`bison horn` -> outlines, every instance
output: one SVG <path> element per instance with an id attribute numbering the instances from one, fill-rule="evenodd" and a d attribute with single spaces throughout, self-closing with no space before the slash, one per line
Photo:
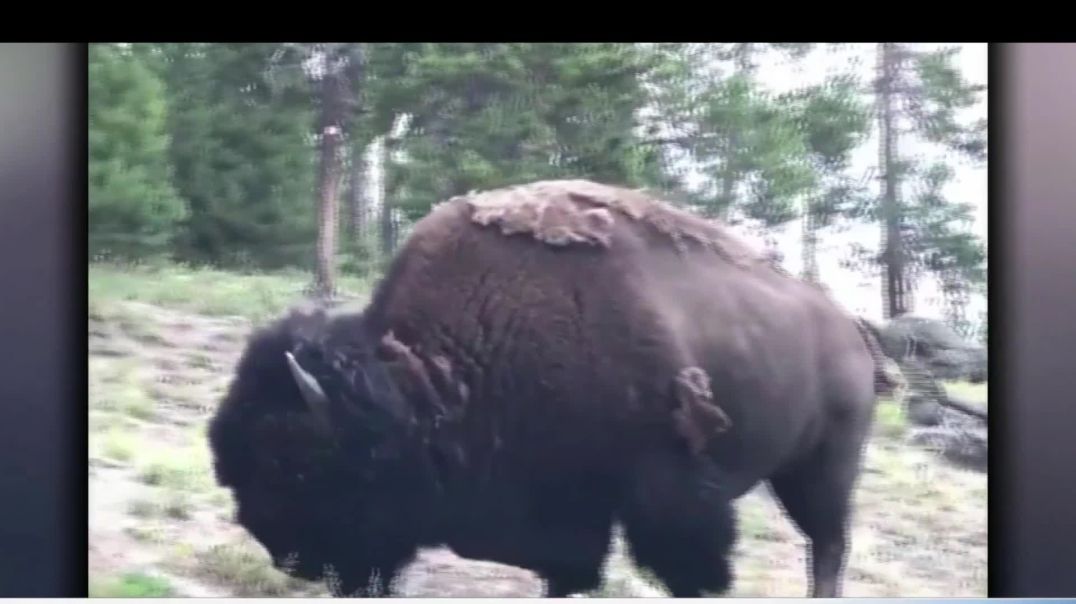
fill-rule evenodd
<path id="1" fill-rule="evenodd" d="M 301 367 L 291 352 L 285 352 L 289 367 L 303 397 L 313 413 L 322 421 L 328 424 L 328 398 L 315 377 Z"/>

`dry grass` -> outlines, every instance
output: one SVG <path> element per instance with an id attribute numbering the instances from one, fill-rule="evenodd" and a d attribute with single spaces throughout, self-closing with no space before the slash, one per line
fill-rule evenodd
<path id="1" fill-rule="evenodd" d="M 194 557 L 195 561 L 193 572 L 211 582 L 229 587 L 237 597 L 278 597 L 287 596 L 310 586 L 291 578 L 272 567 L 269 558 L 263 550 L 245 540 L 216 546 L 197 552 Z"/>
<path id="2" fill-rule="evenodd" d="M 875 415 L 874 430 L 877 435 L 883 438 L 899 438 L 904 435 L 908 427 L 905 414 L 903 408 L 897 403 L 889 399 L 884 399 L 879 402 Z"/>
<path id="3" fill-rule="evenodd" d="M 186 447 L 146 447 L 140 453 L 138 461 L 140 480 L 149 485 L 180 491 L 204 492 L 212 488 L 212 477 L 207 471 L 210 465 L 208 454 L 204 447 L 184 446 Z"/>
<path id="4" fill-rule="evenodd" d="M 175 591 L 166 579 L 160 577 L 139 572 L 130 572 L 116 577 L 100 578 L 91 580 L 88 592 L 90 597 L 113 598 L 166 598 L 175 596 Z"/>
<path id="5" fill-rule="evenodd" d="M 136 434 L 117 426 L 112 426 L 101 436 L 100 443 L 102 456 L 110 460 L 120 463 L 130 462 L 138 447 L 138 438 Z"/>
<path id="6" fill-rule="evenodd" d="M 988 384 L 974 384 L 967 382 L 951 382 L 945 382 L 946 391 L 950 394 L 984 405 L 988 405 Z"/>

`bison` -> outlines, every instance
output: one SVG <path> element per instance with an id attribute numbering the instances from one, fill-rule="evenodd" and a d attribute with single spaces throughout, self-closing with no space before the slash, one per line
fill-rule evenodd
<path id="1" fill-rule="evenodd" d="M 344 594 L 364 589 L 388 596 L 396 573 L 424 546 L 446 545 L 462 557 L 494 561 L 532 570 L 545 579 L 549 597 L 596 589 L 614 524 L 622 525 L 631 556 L 679 597 L 725 591 L 734 579 L 729 558 L 736 536 L 734 500 L 766 480 L 809 544 L 811 596 L 838 596 L 849 536 L 850 503 L 879 387 L 888 382 L 872 335 L 817 288 L 781 272 L 722 227 L 639 191 L 575 180 L 541 182 L 451 198 L 418 222 L 365 307 L 319 305 L 297 309 L 253 334 L 208 431 L 218 482 L 233 491 L 239 523 L 268 550 L 277 566 L 314 581 L 332 569 Z"/>

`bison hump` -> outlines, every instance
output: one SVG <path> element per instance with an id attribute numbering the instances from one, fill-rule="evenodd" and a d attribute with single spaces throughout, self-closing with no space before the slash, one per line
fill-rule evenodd
<path id="1" fill-rule="evenodd" d="M 511 189 L 476 195 L 466 200 L 472 209 L 471 220 L 477 224 L 484 226 L 497 226 L 505 235 L 528 234 L 542 242 L 556 246 L 567 246 L 575 244 L 609 247 L 615 220 L 608 208 L 586 206 L 566 195 L 545 195 L 530 188 L 517 187 Z"/>
<path id="2" fill-rule="evenodd" d="M 679 250 L 692 246 L 710 250 L 740 265 L 768 265 L 764 257 L 721 225 L 681 209 L 642 191 L 606 185 L 584 180 L 550 180 L 475 193 L 452 199 L 469 207 L 471 221 L 479 225 L 496 227 L 505 235 L 525 234 L 551 246 L 573 246 L 610 247 L 617 219 L 632 221 L 654 231 Z"/>

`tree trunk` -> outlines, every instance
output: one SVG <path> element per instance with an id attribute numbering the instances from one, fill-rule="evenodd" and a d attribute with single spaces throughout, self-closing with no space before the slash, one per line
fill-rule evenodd
<path id="1" fill-rule="evenodd" d="M 755 43 L 741 43 L 736 45 L 734 53 L 736 57 L 736 66 L 738 71 L 752 80 L 755 74 L 755 65 L 753 61 Z"/>
<path id="2" fill-rule="evenodd" d="M 882 42 L 879 46 L 879 66 L 878 93 L 881 147 L 881 167 L 884 177 L 882 204 L 883 227 L 882 232 L 883 259 L 885 276 L 883 291 L 884 318 L 897 317 L 907 312 L 905 290 L 906 280 L 900 227 L 901 213 L 899 194 L 899 170 L 897 153 L 898 135 L 896 127 L 896 108 L 894 100 L 894 83 L 899 68 L 896 44 Z"/>
<path id="3" fill-rule="evenodd" d="M 322 79 L 321 103 L 322 109 L 321 121 L 322 125 L 320 151 L 317 250 L 315 272 L 315 291 L 320 297 L 331 298 L 336 292 L 335 271 L 335 261 L 340 171 L 339 163 L 341 143 L 343 138 L 341 126 L 342 110 L 341 86 L 336 73 L 326 73 Z"/>
<path id="4" fill-rule="evenodd" d="M 350 187 L 348 201 L 348 233 L 353 241 L 363 237 L 366 231 L 366 222 L 368 207 L 365 188 L 366 184 L 365 178 L 366 174 L 365 149 L 356 145 L 352 150 L 352 155 L 350 169 Z"/>
<path id="5" fill-rule="evenodd" d="M 341 137 L 338 128 L 328 127 L 322 131 L 322 136 L 319 178 L 320 182 L 320 191 L 318 213 L 317 255 L 315 277 L 316 292 L 323 297 L 330 297 L 335 294 L 335 261 L 337 218 L 337 196 L 339 180 L 338 154 Z"/>
<path id="6" fill-rule="evenodd" d="M 721 220 L 728 221 L 735 204 L 735 195 L 736 177 L 732 170 L 731 166 L 727 165 L 725 173 L 722 175 L 721 196 L 721 206 L 718 212 L 718 216 Z M 727 144 L 727 161 L 731 163 L 731 157 L 734 152 L 732 143 Z"/>
<path id="7" fill-rule="evenodd" d="M 348 139 L 350 144 L 351 158 L 349 180 L 349 194 L 347 200 L 347 232 L 353 241 L 365 235 L 369 202 L 367 197 L 366 180 L 368 167 L 366 161 L 367 144 L 357 144 L 358 140 L 368 140 L 356 130 L 362 127 L 353 122 Z M 362 43 L 348 44 L 346 50 L 348 61 L 344 71 L 346 75 L 344 82 L 346 89 L 343 93 L 356 109 L 361 113 L 365 107 L 365 94 L 367 63 L 366 45 Z"/>
<path id="8" fill-rule="evenodd" d="M 396 244 L 396 226 L 390 201 L 390 197 L 386 195 L 382 209 L 381 220 L 381 231 L 382 253 L 385 258 L 391 257 L 395 250 Z"/>
<path id="9" fill-rule="evenodd" d="M 802 241 L 802 261 L 803 265 L 802 274 L 804 279 L 812 283 L 819 283 L 819 273 L 817 263 L 817 228 L 812 205 L 809 199 L 804 202 Z"/>
<path id="10" fill-rule="evenodd" d="M 393 200 L 399 187 L 397 183 L 393 155 L 396 148 L 396 141 L 390 137 L 386 137 L 383 149 L 383 190 L 381 214 L 381 243 L 382 253 L 385 259 L 389 258 L 395 250 L 396 243 L 395 238 L 395 223 L 393 213 L 394 206 Z"/>

